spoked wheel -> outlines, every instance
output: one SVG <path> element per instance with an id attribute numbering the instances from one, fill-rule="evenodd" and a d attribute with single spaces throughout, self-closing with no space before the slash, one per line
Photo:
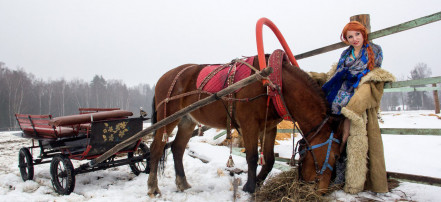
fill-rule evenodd
<path id="1" fill-rule="evenodd" d="M 138 148 L 135 152 L 129 152 L 128 154 L 128 158 L 130 159 L 134 157 L 143 156 L 144 156 L 144 159 L 142 161 L 130 164 L 130 167 L 132 171 L 135 175 L 139 175 L 141 173 L 148 173 L 150 172 L 149 161 L 149 156 L 150 152 L 148 146 L 144 143 L 140 143 L 139 147 Z"/>
<path id="2" fill-rule="evenodd" d="M 61 155 L 57 155 L 55 156 L 54 156 L 51 162 L 50 171 L 52 184 L 56 192 L 63 195 L 68 195 L 74 190 L 75 184 L 75 176 L 74 169 L 72 163 L 68 157 Z"/>
<path id="3" fill-rule="evenodd" d="M 32 180 L 33 180 L 34 175 L 33 158 L 28 148 L 27 148 L 24 147 L 19 150 L 19 168 L 23 181 Z"/>

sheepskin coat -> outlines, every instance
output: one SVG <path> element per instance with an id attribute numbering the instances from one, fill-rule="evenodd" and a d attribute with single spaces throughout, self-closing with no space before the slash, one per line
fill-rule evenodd
<path id="1" fill-rule="evenodd" d="M 346 107 L 342 108 L 341 113 L 351 120 L 350 133 L 347 142 L 347 158 L 345 178 L 345 184 L 344 191 L 353 194 L 357 193 L 366 189 L 379 193 L 388 192 L 388 188 L 385 164 L 383 146 L 377 115 L 379 109 L 383 91 L 384 83 L 395 81 L 395 77 L 387 71 L 381 68 L 376 68 L 361 78 L 359 86 L 355 90 L 355 92 Z M 310 74 L 321 86 L 332 77 L 336 70 L 335 64 L 328 73 L 320 73 L 310 72 Z"/>

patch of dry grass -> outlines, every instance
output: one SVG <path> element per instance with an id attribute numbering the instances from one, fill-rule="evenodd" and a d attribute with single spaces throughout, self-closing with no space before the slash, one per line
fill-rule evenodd
<path id="1" fill-rule="evenodd" d="M 331 193 L 337 190 L 341 190 L 343 186 L 336 186 L 338 185 L 330 186 L 326 191 L 327 195 L 323 195 L 319 194 L 315 188 L 315 184 L 305 183 L 300 181 L 298 175 L 298 169 L 291 169 L 291 170 L 283 172 L 275 176 L 271 177 L 266 181 L 264 185 L 259 188 L 254 195 L 254 199 L 259 202 L 264 201 L 278 201 L 297 201 L 335 201 L 336 199 Z M 399 186 L 399 181 L 392 179 L 388 179 L 388 185 L 389 190 L 392 190 Z M 407 198 L 404 196 L 403 200 Z"/>
<path id="2" fill-rule="evenodd" d="M 319 201 L 330 200 L 316 192 L 315 184 L 304 183 L 299 180 L 298 173 L 297 169 L 290 169 L 292 170 L 283 172 L 276 176 L 269 178 L 263 186 L 255 193 L 255 197 L 256 201 Z M 330 188 L 335 190 L 337 188 Z"/>

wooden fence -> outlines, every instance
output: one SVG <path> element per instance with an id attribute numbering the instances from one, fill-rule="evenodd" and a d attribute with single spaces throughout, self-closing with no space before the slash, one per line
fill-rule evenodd
<path id="1" fill-rule="evenodd" d="M 384 92 L 401 92 L 424 91 L 434 91 L 435 104 L 436 106 L 435 113 L 439 113 L 438 90 L 441 90 L 441 86 L 437 86 L 436 84 L 441 82 L 441 77 L 432 77 L 423 79 L 386 83 L 384 87 Z M 440 12 L 420 18 L 397 25 L 374 32 L 370 33 L 367 37 L 371 40 L 421 26 L 441 20 L 441 12 Z M 399 135 L 441 135 L 441 129 L 415 128 L 380 128 L 382 134 Z M 398 179 L 441 186 L 441 178 L 436 178 L 399 173 L 388 172 L 388 175 L 393 178 L 398 178 Z M 348 46 L 342 42 L 340 42 L 300 54 L 294 57 L 298 60 L 317 55 Z M 352 16 L 350 20 L 355 20 L 359 21 L 363 24 L 370 30 L 370 23 L 369 15 L 359 15 L 357 16 Z M 238 147 L 233 150 L 234 155 L 245 156 L 245 153 L 242 153 Z M 275 164 L 274 167 L 283 170 L 290 168 L 288 166 L 280 164 Z M 292 129 L 278 129 L 277 133 L 292 133 Z M 283 162 L 289 162 L 289 159 L 281 158 L 276 157 L 276 161 Z M 213 138 L 216 139 L 226 134 L 226 132 L 223 132 Z M 415 86 L 427 85 L 431 84 L 433 87 L 417 87 Z"/>
<path id="2" fill-rule="evenodd" d="M 436 86 L 437 83 L 441 83 L 441 77 L 433 77 L 422 79 L 405 81 L 401 81 L 390 83 L 386 83 L 384 87 L 384 92 L 400 92 L 423 91 L 434 91 L 435 105 L 435 113 L 440 113 L 439 111 L 438 90 L 441 90 L 441 86 Z M 441 20 L 441 12 L 437 12 L 437 13 L 423 17 L 403 23 L 370 33 L 367 37 L 371 40 L 414 28 Z M 408 135 L 441 135 L 441 129 L 422 129 L 416 128 L 412 129 L 406 128 L 381 128 L 381 134 Z M 348 46 L 342 42 L 333 44 L 294 56 L 297 60 L 321 54 Z M 350 17 L 350 20 L 357 20 L 366 26 L 370 31 L 370 22 L 369 15 L 358 15 Z M 428 85 L 432 83 L 432 87 L 413 87 L 415 86 Z"/>

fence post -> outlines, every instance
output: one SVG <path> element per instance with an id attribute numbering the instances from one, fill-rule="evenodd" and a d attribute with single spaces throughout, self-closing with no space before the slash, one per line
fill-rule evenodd
<path id="1" fill-rule="evenodd" d="M 435 108 L 435 114 L 439 114 L 440 112 L 440 105 L 439 101 L 438 92 L 437 90 L 434 90 L 433 93 Z M 434 87 L 436 87 L 436 83 L 435 83 L 431 85 Z"/>
<path id="2" fill-rule="evenodd" d="M 352 16 L 350 17 L 350 21 L 357 21 L 364 25 L 366 28 L 368 33 L 372 32 L 371 31 L 370 20 L 370 15 L 368 14 L 360 14 L 358 15 Z"/>

